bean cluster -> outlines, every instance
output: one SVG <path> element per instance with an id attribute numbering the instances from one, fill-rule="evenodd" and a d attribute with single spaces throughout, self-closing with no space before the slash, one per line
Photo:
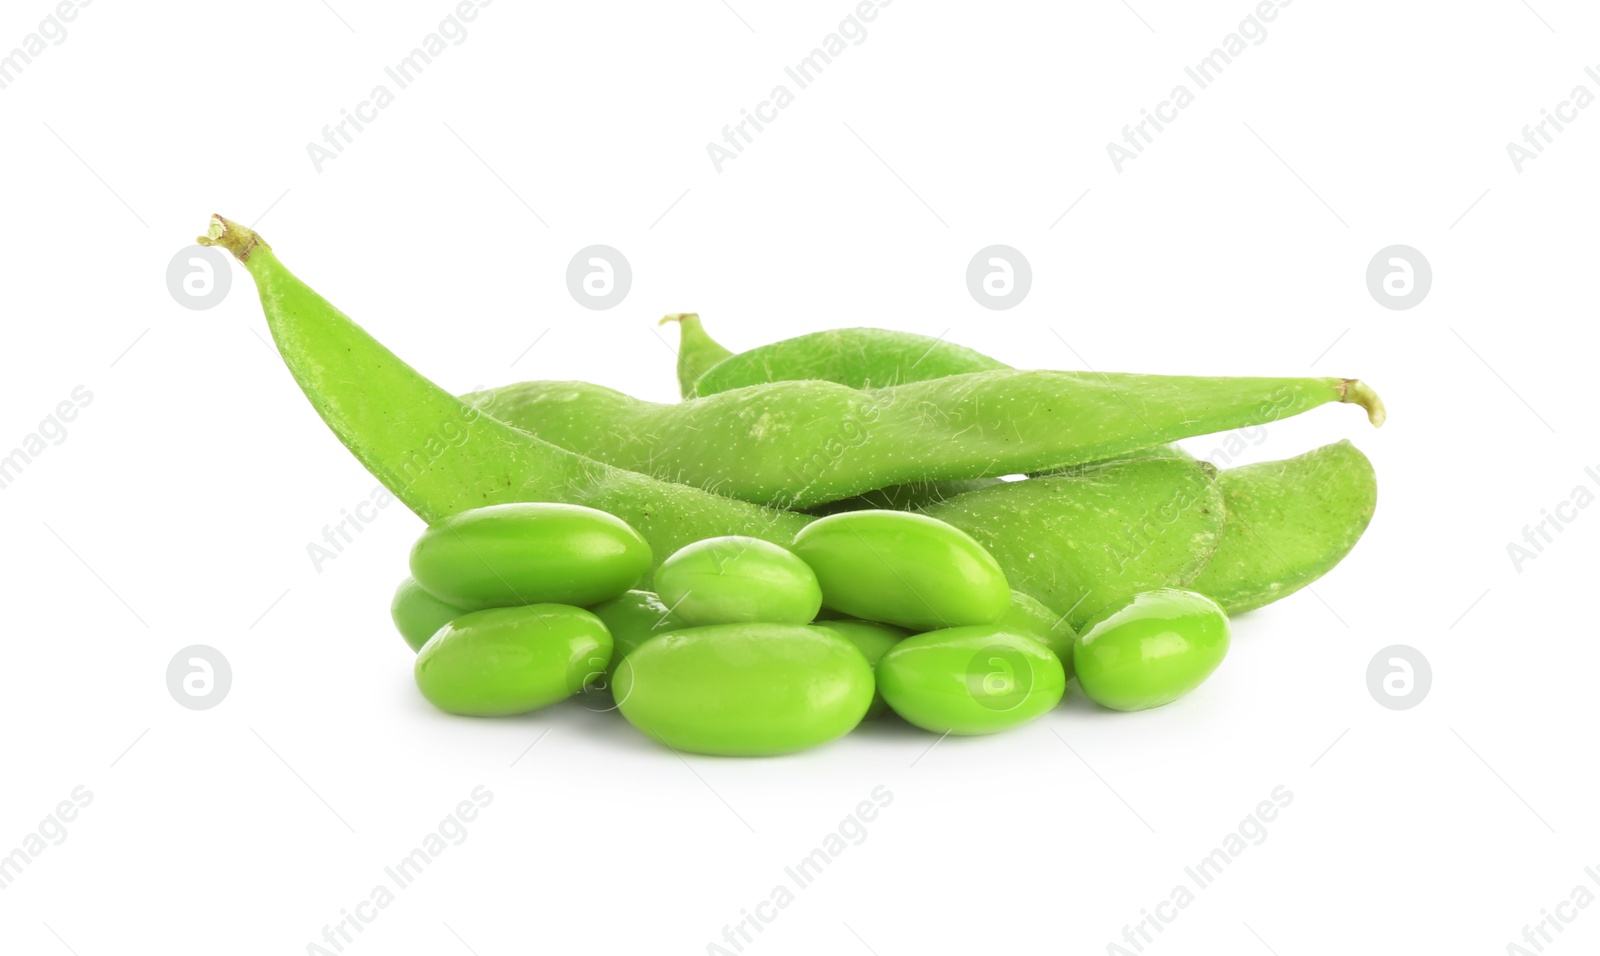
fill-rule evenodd
<path id="1" fill-rule="evenodd" d="M 1012 591 L 999 564 L 979 543 L 955 527 L 923 514 L 860 509 L 823 518 L 803 529 L 789 549 L 754 537 L 726 536 L 695 542 L 667 557 L 654 575 L 655 592 L 634 588 L 652 565 L 649 544 L 616 516 L 581 506 L 527 502 L 468 510 L 427 529 L 411 551 L 411 576 L 398 587 L 391 608 L 396 628 L 417 653 L 414 672 L 421 694 L 444 712 L 472 716 L 507 716 L 536 710 L 581 692 L 612 694 L 615 709 L 643 733 L 679 751 L 752 757 L 793 752 L 828 742 L 891 710 L 912 724 L 939 734 L 985 735 L 1021 725 L 1058 705 L 1073 667 L 1087 695 L 1109 707 L 1131 711 L 1169 702 L 1198 686 L 1220 662 L 1228 644 L 1228 620 L 1214 601 L 1189 591 L 1150 591 L 1077 637 L 1037 601 Z"/>

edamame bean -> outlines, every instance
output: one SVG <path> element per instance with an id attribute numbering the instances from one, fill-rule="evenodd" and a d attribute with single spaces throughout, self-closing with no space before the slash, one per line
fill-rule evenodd
<path id="1" fill-rule="evenodd" d="M 843 638 L 818 628 L 798 625 L 736 624 L 679 629 L 644 642 L 625 658 L 615 670 L 614 692 L 620 711 L 637 729 L 677 750 L 719 755 L 758 756 L 788 753 L 819 745 L 843 735 L 860 723 L 873 698 L 873 670 L 861 652 Z"/>
<path id="2" fill-rule="evenodd" d="M 1220 605 L 1203 595 L 1178 589 L 1162 589 L 1138 595 L 1130 605 L 1111 612 L 1092 624 L 1079 636 L 1074 649 L 1074 660 L 1080 685 L 1091 700 L 1110 709 L 1125 711 L 1143 710 L 1172 702 L 1198 687 L 1220 664 L 1229 648 L 1230 625 Z"/>
<path id="3" fill-rule="evenodd" d="M 1073 675 L 1072 653 L 1076 634 L 1064 615 L 1060 615 L 1025 593 L 1013 591 L 1011 604 L 998 623 L 1001 628 L 1033 638 L 1048 647 L 1060 659 L 1066 678 L 1070 680 Z"/>
<path id="4" fill-rule="evenodd" d="M 910 637 L 898 643 L 880 658 L 876 671 L 878 687 L 890 707 L 908 722 L 934 732 L 961 735 L 989 734 L 1014 727 L 1041 716 L 1057 705 L 1064 694 L 1066 678 L 1059 658 L 1039 641 L 996 625 L 979 625 L 938 630 Z"/>
<path id="5" fill-rule="evenodd" d="M 623 594 L 588 608 L 604 623 L 613 640 L 612 659 L 608 670 L 614 670 L 618 663 L 646 640 L 663 633 L 688 627 L 689 623 L 665 606 L 656 592 L 641 590 L 629 590 Z"/>
<path id="6" fill-rule="evenodd" d="M 848 619 L 835 619 L 816 623 L 812 625 L 841 637 L 853 644 L 866 658 L 869 664 L 875 668 L 884 653 L 910 635 L 908 631 L 891 625 Z M 863 719 L 876 719 L 888 708 L 880 692 L 875 689 L 873 699 Z"/>
<path id="7" fill-rule="evenodd" d="M 471 716 L 505 716 L 534 710 L 567 698 L 605 670 L 612 652 L 612 640 L 600 618 L 580 608 L 554 604 L 537 604 L 511 608 L 495 608 L 468 613 L 448 623 L 423 646 L 414 666 L 415 681 L 424 696 L 441 711 Z"/>
<path id="8" fill-rule="evenodd" d="M 806 624 L 812 621 L 821 607 L 822 596 L 816 575 L 802 559 L 783 547 L 748 536 L 725 536 L 692 543 L 667 558 L 657 570 L 654 581 L 662 600 L 691 625 L 758 623 Z"/>
<path id="9" fill-rule="evenodd" d="M 532 603 L 588 605 L 617 596 L 640 581 L 651 566 L 651 548 L 639 534 L 619 518 L 592 508 L 552 503 L 514 503 L 474 509 L 456 514 L 427 529 L 414 545 L 410 559 L 413 577 L 429 592 L 447 602 L 474 609 Z"/>
<path id="10" fill-rule="evenodd" d="M 391 617 L 397 629 L 413 651 L 418 651 L 446 623 L 468 612 L 465 608 L 450 604 L 435 597 L 424 589 L 412 577 L 407 577 L 398 586 L 391 603 Z"/>
<path id="11" fill-rule="evenodd" d="M 814 521 L 797 535 L 792 549 L 816 572 L 826 606 L 858 618 L 920 630 L 996 622 L 1012 601 L 1005 574 L 992 556 L 970 536 L 943 522 L 920 514 L 869 510 L 837 514 Z"/>

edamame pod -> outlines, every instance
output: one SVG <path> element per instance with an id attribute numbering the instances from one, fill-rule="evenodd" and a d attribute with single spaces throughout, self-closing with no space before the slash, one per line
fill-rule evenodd
<path id="1" fill-rule="evenodd" d="M 873 699 L 873 671 L 863 654 L 840 636 L 804 625 L 736 624 L 682 629 L 648 640 L 627 656 L 615 670 L 614 692 L 620 711 L 636 728 L 676 750 L 729 756 L 764 756 L 794 752 L 825 743 L 847 733 L 859 723 Z"/>
<path id="2" fill-rule="evenodd" d="M 442 627 L 450 621 L 468 612 L 468 609 L 441 600 L 426 591 L 412 577 L 407 577 L 398 586 L 391 603 L 391 618 L 397 629 L 413 651 L 417 651 Z"/>
<path id="3" fill-rule="evenodd" d="M 584 606 L 615 597 L 636 584 L 651 569 L 650 545 L 621 519 L 589 507 L 551 503 L 509 503 L 460 512 L 428 528 L 413 546 L 410 558 L 412 575 L 428 592 L 454 605 L 476 609 L 531 603 L 554 603 Z"/>
<path id="4" fill-rule="evenodd" d="M 726 536 L 693 543 L 666 558 L 656 573 L 655 586 L 664 601 L 674 608 L 678 616 L 693 625 L 755 623 L 810 624 L 820 609 L 823 596 L 815 573 L 799 556 L 777 545 L 751 537 Z"/>
<path id="5" fill-rule="evenodd" d="M 606 669 L 613 648 L 610 635 L 597 617 L 579 608 L 550 604 L 538 604 L 512 608 L 495 608 L 468 613 L 447 624 L 424 645 L 414 665 L 415 680 L 424 697 L 441 710 L 465 716 L 504 716 L 528 712 L 564 700 Z"/>
<path id="6" fill-rule="evenodd" d="M 1130 604 L 1104 615 L 1085 630 L 1075 643 L 1074 658 L 1079 682 L 1086 695 L 1100 705 L 1122 711 L 1142 710 L 1170 703 L 1198 687 L 1221 664 L 1230 644 L 1230 628 L 1226 615 L 1214 601 L 1198 593 L 1176 589 L 1164 589 L 1138 594 Z"/>
<path id="7" fill-rule="evenodd" d="M 582 452 L 613 466 L 712 489 L 740 500 L 800 509 L 906 482 L 1003 476 L 1101 461 L 1173 440 L 1282 419 L 1334 401 L 1364 405 L 1374 424 L 1382 423 L 1382 405 L 1368 386 L 1348 379 L 1234 378 L 994 370 L 865 391 L 824 381 L 779 381 L 667 405 L 640 401 L 603 387 L 581 382 L 528 382 L 466 397 L 474 403 L 492 403 L 496 415 L 560 447 Z"/>
<path id="8" fill-rule="evenodd" d="M 855 387 L 927 380 L 955 374 L 1009 367 L 982 354 L 946 341 L 912 333 L 866 328 L 835 330 L 806 335 L 735 354 L 709 336 L 698 316 L 668 316 L 661 321 L 679 321 L 678 372 L 682 398 L 777 380 L 824 380 Z M 998 482 L 997 478 L 967 480 L 923 481 L 890 486 L 807 510 L 818 515 L 865 509 L 911 510 Z M 718 372 L 702 389 L 696 389 L 711 368 Z"/>
<path id="9" fill-rule="evenodd" d="M 830 381 L 856 389 L 878 388 L 972 372 L 1006 368 L 1005 364 L 949 341 L 910 333 L 870 328 L 828 330 L 795 337 L 734 354 L 714 342 L 698 325 L 693 331 L 685 327 L 679 351 L 680 364 L 687 354 L 701 365 L 721 350 L 723 354 L 694 381 L 693 395 L 706 396 L 752 385 L 777 381 L 810 380 Z"/>
<path id="10" fill-rule="evenodd" d="M 1222 539 L 1215 555 L 1189 587 L 1216 600 L 1231 615 L 1274 602 L 1312 583 L 1337 565 L 1357 543 L 1373 516 L 1377 497 L 1376 477 L 1370 461 L 1346 440 L 1289 459 L 1223 470 L 1218 478 L 1227 513 Z"/>
<path id="11" fill-rule="evenodd" d="M 938 630 L 906 638 L 885 653 L 878 663 L 876 673 L 879 689 L 891 708 L 909 722 L 933 732 L 961 735 L 989 734 L 1014 727 L 1043 715 L 1058 704 L 1065 691 L 1065 675 L 1058 657 L 1040 642 L 996 625 L 982 625 Z"/>
<path id="12" fill-rule="evenodd" d="M 744 534 L 786 544 L 808 519 L 782 511 L 746 505 L 702 490 L 603 465 L 577 453 L 560 449 L 494 417 L 495 411 L 456 398 L 414 370 L 290 272 L 254 231 L 216 216 L 202 244 L 223 247 L 241 261 L 257 285 L 263 311 L 283 361 L 317 412 L 357 459 L 414 512 L 431 524 L 466 509 L 509 502 L 544 501 L 584 505 L 614 514 L 637 530 L 662 557 L 693 541 L 724 534 Z"/>
<path id="13" fill-rule="evenodd" d="M 1239 519 L 1225 521 L 1222 541 L 1193 587 L 1217 599 L 1230 614 L 1245 611 L 1285 597 L 1326 573 L 1348 554 L 1369 523 L 1376 501 L 1376 485 L 1370 462 L 1346 442 L 1288 460 L 1225 470 L 1219 480 L 1226 513 Z M 849 384 L 869 380 L 875 360 L 866 350 L 874 335 L 898 337 L 904 352 L 920 343 L 931 349 L 941 348 L 942 341 L 888 330 L 839 330 L 822 346 L 802 359 L 787 355 L 788 365 L 782 366 L 760 348 L 742 354 L 751 358 L 731 364 L 742 368 L 740 384 L 802 376 Z M 819 507 L 819 514 L 866 507 L 920 509 L 973 488 L 946 489 L 936 482 L 894 487 Z M 945 350 L 942 366 L 914 364 L 900 369 L 901 382 L 1004 366 L 975 352 L 961 366 L 962 353 Z M 680 345 L 680 362 L 685 352 L 703 362 L 721 362 L 728 352 L 697 325 L 693 336 L 685 335 Z M 1140 452 L 1138 457 L 1163 456 L 1190 457 L 1172 445 Z"/>
<path id="14" fill-rule="evenodd" d="M 677 373 L 682 397 L 689 397 L 694 394 L 696 382 L 715 365 L 730 357 L 733 353 L 715 341 L 704 330 L 697 313 L 680 313 L 664 316 L 658 324 L 678 323 L 681 343 L 677 353 Z"/>
<path id="15" fill-rule="evenodd" d="M 797 534 L 792 549 L 816 572 L 825 606 L 864 620 L 878 621 L 918 630 L 995 622 L 1009 606 L 1011 594 L 1005 574 L 993 556 L 967 534 L 949 524 L 924 515 L 893 511 L 854 511 L 821 518 Z"/>
<path id="16" fill-rule="evenodd" d="M 1041 601 L 1076 629 L 1107 607 L 1121 606 L 1142 590 L 1186 584 L 1198 574 L 1222 541 L 1225 508 L 1209 466 L 1192 460 L 1164 457 L 1111 462 L 1059 475 L 1006 483 L 960 496 L 925 509 L 925 513 L 960 528 L 984 546 L 1005 569 L 1012 587 Z"/>

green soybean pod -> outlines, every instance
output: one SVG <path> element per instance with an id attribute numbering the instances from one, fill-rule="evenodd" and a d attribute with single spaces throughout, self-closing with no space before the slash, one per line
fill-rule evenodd
<path id="1" fill-rule="evenodd" d="M 707 337 L 697 321 L 693 328 L 685 326 L 683 336 L 693 353 L 707 352 L 718 359 L 694 381 L 693 394 L 706 396 L 746 386 L 782 380 L 827 380 L 859 389 L 883 387 L 977 371 L 1008 368 L 1005 364 L 944 339 L 884 329 L 860 328 L 822 331 L 776 342 L 732 355 Z"/>
<path id="2" fill-rule="evenodd" d="M 823 598 L 815 573 L 801 558 L 781 546 L 749 536 L 725 536 L 695 542 L 670 555 L 655 572 L 654 585 L 662 600 L 691 625 L 705 625 L 761 622 L 805 625 L 815 619 Z"/>
<path id="3" fill-rule="evenodd" d="M 1217 481 L 1226 503 L 1222 538 L 1214 557 L 1187 586 L 1216 600 L 1231 615 L 1275 602 L 1317 580 L 1341 561 L 1358 542 L 1373 517 L 1377 501 L 1376 477 L 1370 460 L 1346 440 L 1292 458 L 1222 470 Z"/>
<path id="4" fill-rule="evenodd" d="M 813 624 L 813 627 L 825 630 L 847 640 L 857 648 L 874 668 L 888 650 L 910 635 L 908 631 L 891 625 L 848 619 L 834 619 Z M 864 719 L 876 719 L 888 708 L 880 692 L 875 689 L 873 698 Z"/>
<path id="5" fill-rule="evenodd" d="M 877 686 L 892 709 L 910 723 L 936 733 L 979 735 L 1003 731 L 1037 718 L 1056 706 L 1064 694 L 1066 678 L 1059 658 L 1039 641 L 996 624 L 940 629 L 905 639 L 885 653 L 876 666 Z"/>
<path id="6" fill-rule="evenodd" d="M 792 548 L 814 571 L 822 587 L 823 605 L 854 617 L 920 630 L 990 623 L 999 620 L 1011 603 L 1011 592 L 1004 573 L 992 555 L 967 534 L 942 521 L 920 514 L 882 510 L 845 512 L 820 519 L 799 531 Z"/>
<path id="7" fill-rule="evenodd" d="M 1383 407 L 1371 388 L 1354 379 L 1242 378 L 993 370 L 864 391 L 825 381 L 784 381 L 761 384 L 669 405 L 647 402 L 581 382 L 529 382 L 467 397 L 475 403 L 494 402 L 494 414 L 541 439 L 615 467 L 702 487 L 749 502 L 803 509 L 905 482 L 993 477 L 1041 471 L 1111 459 L 1175 440 L 1279 420 L 1329 402 L 1361 404 L 1375 423 L 1383 421 Z"/>
<path id="8" fill-rule="evenodd" d="M 528 712 L 557 702 L 575 693 L 607 667 L 612 651 L 612 640 L 600 618 L 580 608 L 554 604 L 538 604 L 512 608 L 495 608 L 468 613 L 448 623 L 424 645 L 414 665 L 415 680 L 425 699 L 447 713 L 472 716 L 504 716 Z"/>
<path id="9" fill-rule="evenodd" d="M 1067 680 L 1073 676 L 1073 646 L 1077 636 L 1066 617 L 1057 613 L 1027 594 L 1013 591 L 1011 604 L 998 623 L 1002 628 L 1031 637 L 1048 647 L 1060 660 Z"/>
<path id="10" fill-rule="evenodd" d="M 577 505 L 546 503 L 510 503 L 459 512 L 428 528 L 414 545 L 409 559 L 413 577 L 428 591 L 443 601 L 472 609 L 539 603 L 555 603 L 585 606 L 617 596 L 639 582 L 652 565 L 651 549 L 637 531 L 612 514 Z"/>
<path id="11" fill-rule="evenodd" d="M 1222 662 L 1230 643 L 1229 621 L 1219 604 L 1202 594 L 1178 589 L 1162 589 L 1139 594 L 1130 604 L 1105 615 L 1082 632 L 1073 651 L 1079 682 L 1086 696 L 1104 707 L 1123 711 L 1143 710 L 1172 702 L 1198 687 Z"/>
<path id="12" fill-rule="evenodd" d="M 466 609 L 438 599 L 424 589 L 410 576 L 400 583 L 392 599 L 390 608 L 391 618 L 398 631 L 413 651 L 417 651 L 442 627 L 450 621 L 468 612 Z"/>
<path id="13" fill-rule="evenodd" d="M 613 692 L 623 717 L 645 734 L 679 751 L 732 756 L 760 756 L 790 753 L 825 743 L 850 731 L 861 721 L 873 698 L 873 673 L 865 657 L 849 641 L 821 629 L 802 625 L 736 624 L 689 628 L 671 632 L 642 643 L 616 667 Z"/>
<path id="14" fill-rule="evenodd" d="M 1218 548 L 1225 522 L 1223 497 L 1210 470 L 1197 461 L 1158 456 L 1127 459 L 1074 469 L 1066 473 L 1005 483 L 929 506 L 924 513 L 962 529 L 987 549 L 1007 572 L 1010 585 L 1065 615 L 1076 629 L 1106 608 L 1122 606 L 1142 591 L 1189 584 Z"/>
<path id="15" fill-rule="evenodd" d="M 677 353 L 677 373 L 682 397 L 691 397 L 695 391 L 695 384 L 707 371 L 734 355 L 731 351 L 714 340 L 704 329 L 698 313 L 680 313 L 665 315 L 658 324 L 678 323 L 680 343 Z"/>
<path id="16" fill-rule="evenodd" d="M 623 594 L 588 608 L 605 624 L 613 640 L 612 660 L 608 670 L 614 670 L 619 662 L 645 641 L 657 635 L 689 626 L 689 622 L 685 621 L 663 603 L 656 592 L 641 590 L 629 590 Z"/>

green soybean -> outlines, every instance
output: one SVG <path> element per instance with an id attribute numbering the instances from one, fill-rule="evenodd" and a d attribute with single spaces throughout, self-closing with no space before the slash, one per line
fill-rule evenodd
<path id="1" fill-rule="evenodd" d="M 1346 440 L 1287 460 L 1261 463 L 1222 471 L 1218 482 L 1225 499 L 1227 517 L 1217 552 L 1189 587 L 1216 600 L 1231 615 L 1274 602 L 1312 583 L 1337 565 L 1352 549 L 1370 523 L 1377 501 L 1376 477 L 1370 461 Z"/>
<path id="2" fill-rule="evenodd" d="M 745 501 L 801 509 L 893 485 L 928 480 L 973 479 L 1039 471 L 1105 460 L 1177 439 L 1279 420 L 1330 402 L 1362 403 L 1375 424 L 1382 421 L 1382 406 L 1367 385 L 1346 379 L 1228 378 L 995 370 L 864 391 L 825 381 L 783 381 L 751 386 L 671 405 L 650 403 L 583 382 L 527 382 L 467 398 L 494 405 L 495 414 L 557 446 L 586 453 L 613 466 L 699 486 Z"/>
<path id="3" fill-rule="evenodd" d="M 981 625 L 938 630 L 910 637 L 898 643 L 880 658 L 876 671 L 878 686 L 889 706 L 908 722 L 937 733 L 976 735 L 998 732 L 1035 719 L 1056 706 L 1064 694 L 1066 677 L 1060 659 L 1039 641 L 997 625 Z"/>
<path id="4" fill-rule="evenodd" d="M 469 611 L 465 608 L 443 601 L 424 590 L 413 578 L 407 577 L 398 586 L 391 602 L 391 618 L 396 628 L 413 651 L 418 651 L 442 626 Z"/>
<path id="5" fill-rule="evenodd" d="M 803 560 L 788 550 L 760 539 L 740 536 L 724 536 L 690 544 L 667 558 L 656 571 L 655 586 L 662 599 L 691 625 L 703 625 L 763 622 L 793 624 L 811 623 L 821 607 L 822 594 L 816 575 Z"/>
<path id="6" fill-rule="evenodd" d="M 605 625 L 613 640 L 613 653 L 609 669 L 613 671 L 619 662 L 645 641 L 657 635 L 689 626 L 689 622 L 685 621 L 665 605 L 654 591 L 630 590 L 620 595 L 589 608 Z"/>
<path id="7" fill-rule="evenodd" d="M 924 515 L 892 511 L 854 511 L 821 518 L 796 535 L 792 549 L 814 570 L 822 588 L 823 605 L 855 617 L 921 630 L 998 621 L 1010 604 L 1011 595 L 1006 575 L 993 556 L 967 534 L 949 524 Z"/>
<path id="8" fill-rule="evenodd" d="M 1071 679 L 1073 675 L 1072 652 L 1076 634 L 1064 615 L 1059 614 L 1027 594 L 1013 590 L 1011 605 L 996 625 L 1002 629 L 1033 638 L 1048 647 L 1060 660 L 1067 679 Z"/>
<path id="9" fill-rule="evenodd" d="M 851 619 L 832 619 L 811 625 L 843 638 L 860 650 L 871 666 L 875 667 L 885 652 L 910 635 L 910 631 L 890 625 Z M 876 719 L 888 708 L 880 692 L 875 689 L 872 702 L 865 715 L 865 719 Z"/>
<path id="10" fill-rule="evenodd" d="M 318 414 L 358 460 L 415 513 L 431 524 L 470 508 L 510 502 L 541 501 L 585 505 L 616 515 L 643 535 L 655 555 L 662 557 L 693 541 L 722 534 L 745 534 L 787 544 L 807 517 L 746 504 L 698 489 L 611 467 L 546 442 L 498 418 L 492 400 L 484 408 L 461 400 L 422 376 L 288 270 L 258 234 L 236 223 L 214 216 L 209 234 L 198 241 L 223 248 L 240 260 L 255 281 L 266 320 L 283 361 Z"/>
<path id="11" fill-rule="evenodd" d="M 450 603 L 475 609 L 529 603 L 586 605 L 617 596 L 639 582 L 651 567 L 650 545 L 620 518 L 591 508 L 554 503 L 510 503 L 460 512 L 427 529 L 414 545 L 410 559 L 412 575 L 429 592 Z"/>
<path id="12" fill-rule="evenodd" d="M 716 755 L 759 756 L 790 753 L 825 743 L 850 731 L 861 721 L 873 698 L 873 672 L 864 655 L 848 641 L 822 629 L 803 625 L 737 624 L 680 629 L 645 642 L 624 659 L 615 671 L 614 694 L 623 717 L 647 735 L 677 750 Z"/>
<path id="13" fill-rule="evenodd" d="M 1079 683 L 1087 697 L 1106 708 L 1123 711 L 1142 710 L 1168 704 L 1193 690 L 1215 671 L 1229 649 L 1230 625 L 1221 607 L 1205 595 L 1177 589 L 1161 589 L 1136 596 L 1130 604 L 1104 615 L 1081 634 L 1073 651 Z"/>
<path id="14" fill-rule="evenodd" d="M 523 713 L 553 704 L 575 693 L 591 679 L 605 671 L 612 651 L 612 639 L 599 618 L 583 609 L 555 604 L 537 604 L 512 608 L 495 608 L 468 613 L 448 623 L 423 646 L 414 664 L 415 682 L 428 701 L 445 712 L 470 716 L 504 716 Z"/>

